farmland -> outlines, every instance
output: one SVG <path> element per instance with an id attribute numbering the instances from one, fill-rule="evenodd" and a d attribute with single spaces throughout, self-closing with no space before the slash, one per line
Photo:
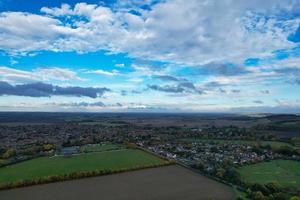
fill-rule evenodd
<path id="1" fill-rule="evenodd" d="M 238 171 L 240 173 L 241 177 L 244 182 L 253 183 L 266 184 L 272 182 L 276 182 L 282 187 L 294 187 L 300 190 L 300 162 L 289 160 L 272 160 L 274 161 L 260 163 L 246 166 L 239 168 Z"/>
<path id="2" fill-rule="evenodd" d="M 122 149 L 124 150 L 112 151 L 98 152 L 75 155 L 71 157 L 58 156 L 50 157 L 42 157 L 38 158 L 1 168 L 0 169 L 0 184 L 22 180 L 29 180 L 40 177 L 56 176 L 68 174 L 75 172 L 85 171 L 102 170 L 119 170 L 123 169 L 136 167 L 141 166 L 148 166 L 156 164 L 162 164 L 164 161 L 159 158 L 152 155 L 144 152 L 140 150 L 128 149 Z"/>
<path id="3" fill-rule="evenodd" d="M 181 199 L 189 200 L 208 199 L 229 200 L 234 199 L 234 194 L 232 188 L 207 178 L 198 174 L 176 165 L 164 167 L 140 170 L 136 171 L 99 177 L 95 177 L 84 179 L 40 185 L 24 188 L 20 188 L 12 190 L 0 191 L 1 200 L 21 199 L 26 200 L 53 200 L 51 199 L 60 200 L 69 199 L 76 200 L 85 199 L 96 200 L 100 198 L 107 200 L 151 200 L 158 200 L 162 199 L 167 200 L 183 200 Z"/>

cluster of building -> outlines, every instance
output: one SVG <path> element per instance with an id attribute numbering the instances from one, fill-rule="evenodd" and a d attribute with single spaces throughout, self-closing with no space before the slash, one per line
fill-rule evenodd
<path id="1" fill-rule="evenodd" d="M 170 159 L 174 159 L 180 162 L 190 166 L 195 166 L 202 162 L 204 170 L 210 171 L 226 162 L 233 165 L 241 165 L 259 162 L 274 159 L 280 156 L 279 154 L 273 152 L 269 149 L 262 149 L 259 153 L 253 145 L 247 144 L 224 143 L 202 142 L 187 142 L 181 141 L 162 143 L 158 143 L 147 146 L 142 140 L 137 144 L 155 153 Z"/>

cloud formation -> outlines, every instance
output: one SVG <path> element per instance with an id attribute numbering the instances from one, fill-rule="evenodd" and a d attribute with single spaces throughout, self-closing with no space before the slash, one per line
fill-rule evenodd
<path id="1" fill-rule="evenodd" d="M 68 81 L 73 80 L 82 81 L 85 79 L 80 78 L 77 74 L 77 73 L 66 68 L 61 68 L 55 67 L 49 68 L 43 67 L 45 68 L 38 68 L 32 71 L 28 71 L 16 69 L 4 66 L 0 66 L 0 80 L 5 81 L 11 83 L 24 83 L 24 82 L 28 83 L 46 81 L 54 81 L 52 80 L 61 81 Z"/>
<path id="2" fill-rule="evenodd" d="M 163 81 L 174 81 L 176 82 L 181 81 L 179 79 L 173 76 L 169 75 L 155 75 L 152 77 Z"/>
<path id="3" fill-rule="evenodd" d="M 114 76 L 119 75 L 119 71 L 118 70 L 106 71 L 101 69 L 97 69 L 99 70 L 88 71 L 85 73 L 96 74 L 107 76 Z"/>
<path id="4" fill-rule="evenodd" d="M 199 94 L 205 94 L 203 93 L 205 92 L 200 89 L 196 88 L 194 84 L 190 82 L 184 81 L 186 82 L 181 82 L 176 85 L 162 85 L 164 86 L 156 85 L 148 85 L 147 87 L 152 90 L 159 91 L 167 93 L 182 93 Z"/>
<path id="5" fill-rule="evenodd" d="M 212 62 L 202 66 L 198 69 L 197 70 L 195 73 L 203 75 L 208 75 L 227 76 L 234 76 L 243 75 L 251 73 L 252 72 L 248 69 L 244 67 L 239 66 L 235 66 L 232 64 L 220 63 L 216 63 Z"/>
<path id="6" fill-rule="evenodd" d="M 220 1 L 216 0 L 205 2 L 194 0 L 187 1 L 181 0 L 167 0 L 155 4 L 149 3 L 150 9 L 138 9 L 135 13 L 121 7 L 106 7 L 102 5 L 79 3 L 72 7 L 66 4 L 58 8 L 51 8 L 45 7 L 41 9 L 42 14 L 35 14 L 19 12 L 1 12 L 0 17 L 0 28 L 1 34 L 0 41 L 0 49 L 12 53 L 26 52 L 43 50 L 88 52 L 92 51 L 105 50 L 113 52 L 125 52 L 134 57 L 140 57 L 155 60 L 161 60 L 192 65 L 198 65 L 223 61 L 240 62 L 249 57 L 262 57 L 270 55 L 275 50 L 295 47 L 296 43 L 287 39 L 290 35 L 297 34 L 298 26 L 300 20 L 296 17 L 282 18 L 283 14 L 296 12 L 299 7 L 299 0 L 267 0 L 263 3 L 259 0 L 248 1 L 244 0 L 238 0 L 233 3 L 229 0 Z"/>
<path id="7" fill-rule="evenodd" d="M 76 102 L 75 98 L 57 98 L 62 102 L 55 102 L 57 107 L 61 106 L 73 108 L 77 107 L 88 110 L 117 107 L 116 100 L 121 102 L 127 109 L 162 108 L 194 110 L 214 110 L 234 108 L 236 106 L 257 106 L 267 105 L 276 108 L 274 98 L 290 103 L 299 98 L 300 72 L 299 46 L 300 20 L 297 14 L 300 9 L 300 0 L 234 0 L 188 0 L 148 0 L 144 1 L 134 0 L 115 0 L 92 4 L 84 3 L 63 4 L 58 7 L 44 7 L 40 9 L 21 8 L 19 12 L 8 10 L 0 13 L 0 52 L 2 56 L 0 70 L 0 95 L 15 95 L 19 96 L 44 97 L 59 95 L 97 98 L 110 90 L 106 88 L 94 88 L 95 85 L 108 85 L 113 91 L 105 95 L 105 106 L 99 102 L 93 103 L 85 99 Z M 20 97 L 1 97 L 0 106 L 9 104 L 7 99 L 14 99 L 21 106 L 31 99 Z M 36 102 L 27 105 L 42 105 L 44 99 L 36 98 Z M 65 55 L 72 59 L 55 61 Z M 159 99 L 155 98 L 159 94 Z"/>
<path id="8" fill-rule="evenodd" d="M 111 90 L 107 88 L 80 87 L 72 87 L 74 86 L 64 87 L 56 86 L 51 84 L 47 84 L 39 82 L 39 83 L 22 84 L 18 85 L 12 85 L 6 82 L 0 82 L 0 95 L 11 95 L 20 96 L 37 97 L 41 97 L 62 96 L 66 96 L 87 97 L 94 98 L 101 97 L 105 92 L 109 92 Z"/>

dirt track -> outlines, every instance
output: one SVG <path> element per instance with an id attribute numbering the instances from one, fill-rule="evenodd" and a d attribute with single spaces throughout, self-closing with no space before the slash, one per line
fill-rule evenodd
<path id="1" fill-rule="evenodd" d="M 234 195 L 232 189 L 227 186 L 214 181 L 176 165 L 164 167 L 142 170 L 114 175 L 104 176 L 64 182 L 54 183 L 10 190 L 0 192 L 0 199 L 3 200 L 59 200 L 97 200 L 101 199 L 106 200 L 204 200 L 208 199 L 225 200 L 229 200 L 234 199 Z"/>

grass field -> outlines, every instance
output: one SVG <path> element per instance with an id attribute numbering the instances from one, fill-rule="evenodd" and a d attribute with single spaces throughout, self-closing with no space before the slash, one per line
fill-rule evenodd
<path id="1" fill-rule="evenodd" d="M 282 187 L 290 187 L 292 186 L 298 188 L 300 191 L 300 162 L 289 160 L 273 160 L 275 161 L 266 162 L 245 166 L 238 169 L 239 172 L 243 181 L 250 183 L 254 183 L 265 184 L 272 182 L 276 182 Z"/>
<path id="2" fill-rule="evenodd" d="M 259 145 L 265 146 L 269 145 L 273 148 L 279 148 L 285 146 L 287 146 L 293 148 L 297 148 L 291 144 L 286 142 L 272 141 L 260 141 L 242 140 L 229 140 L 215 139 L 197 138 L 185 138 L 184 141 L 195 142 L 205 142 L 209 143 L 210 142 L 221 143 L 226 144 L 224 143 L 237 144 L 242 144 Z"/>
<path id="3" fill-rule="evenodd" d="M 32 160 L 26 161 L 13 165 L 1 168 L 0 169 L 0 183 L 13 182 L 19 180 L 30 180 L 37 177 L 43 177 L 48 176 L 69 174 L 73 172 L 84 171 L 102 170 L 105 169 L 114 170 L 139 166 L 145 165 L 158 164 L 165 162 L 157 157 L 147 153 L 140 150 L 128 149 L 123 149 L 118 151 L 109 151 L 90 153 L 75 155 L 71 157 L 67 158 L 63 156 L 50 157 L 45 157 L 37 158 Z"/>
<path id="4" fill-rule="evenodd" d="M 94 152 L 100 152 L 105 151 L 116 150 L 124 148 L 124 146 L 110 143 L 105 143 L 103 144 L 98 144 L 86 145 L 80 148 L 80 151 L 85 153 Z"/>

